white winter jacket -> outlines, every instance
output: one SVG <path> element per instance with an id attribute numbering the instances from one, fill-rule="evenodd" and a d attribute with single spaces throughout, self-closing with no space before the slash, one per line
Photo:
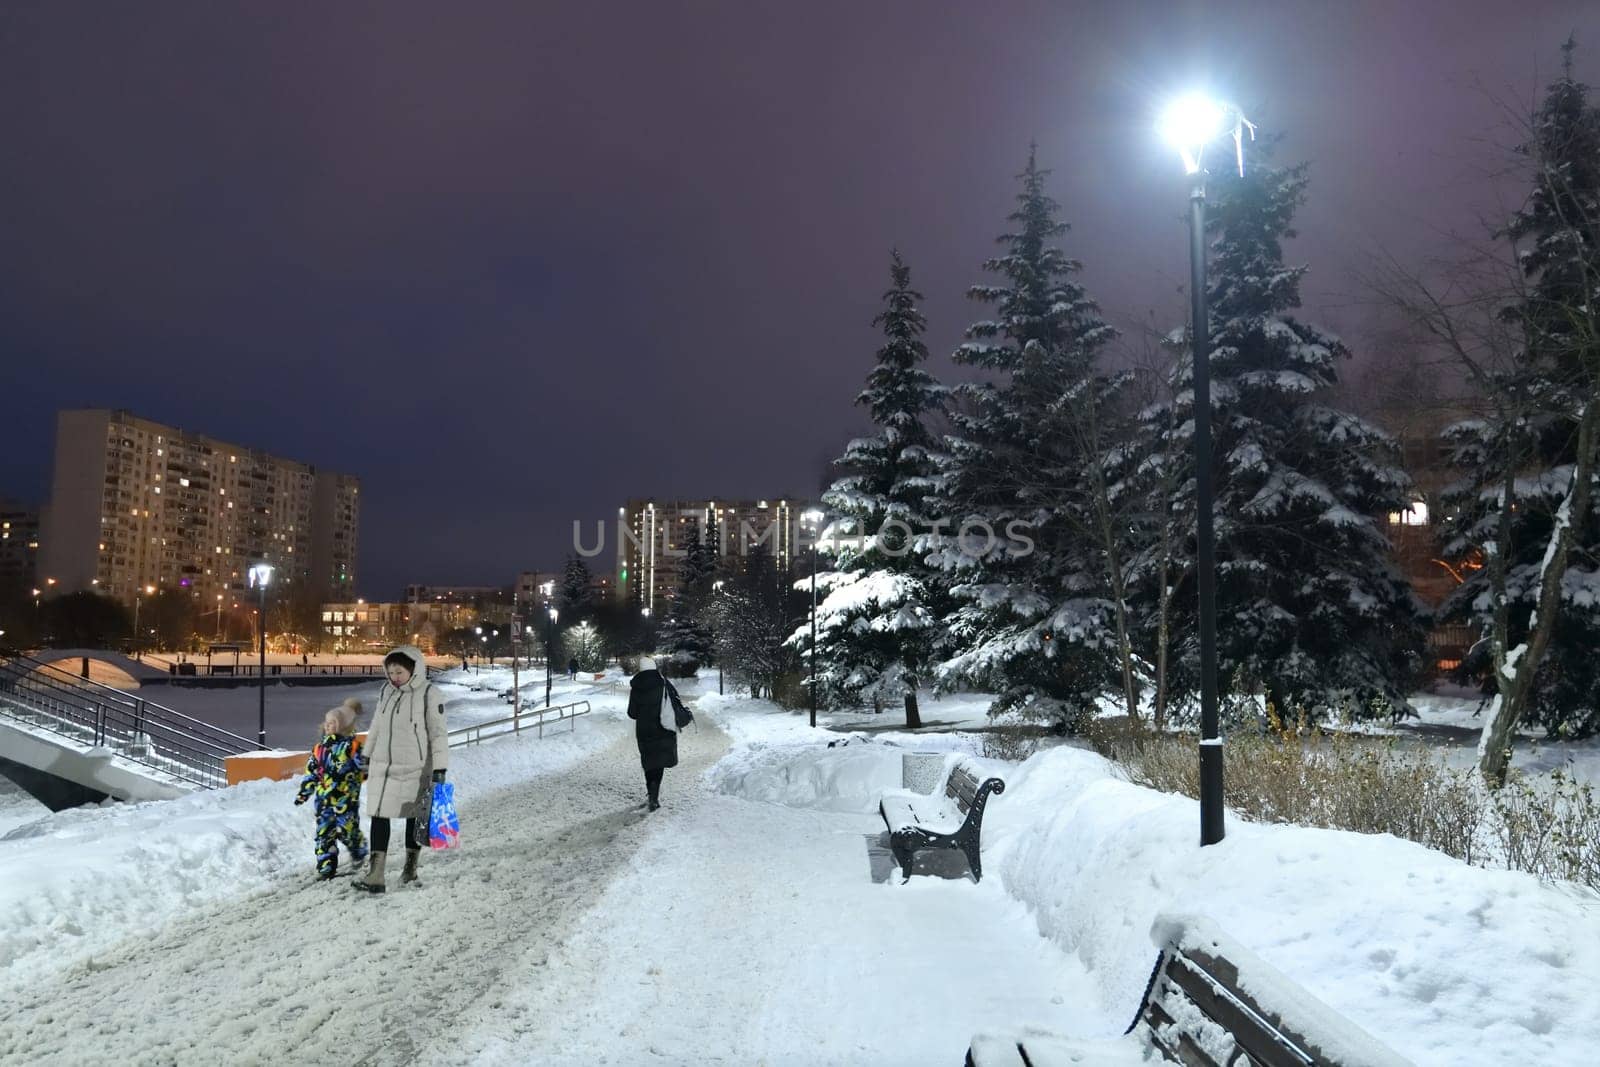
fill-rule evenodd
<path id="1" fill-rule="evenodd" d="M 448 747 L 443 704 L 436 688 L 427 681 L 424 656 L 416 647 L 404 646 L 393 650 L 409 656 L 418 666 L 411 679 L 402 688 L 386 683 L 375 710 L 364 748 L 369 761 L 367 784 L 367 814 L 379 818 L 420 818 L 426 816 L 432 791 L 431 771 L 447 769 Z"/>

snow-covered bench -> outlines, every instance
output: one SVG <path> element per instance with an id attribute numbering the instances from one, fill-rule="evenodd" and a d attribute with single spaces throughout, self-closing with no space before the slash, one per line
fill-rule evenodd
<path id="1" fill-rule="evenodd" d="M 1064 1067 L 1068 1065 L 1127 1067 L 1164 1060 L 1196 1067 L 1402 1067 L 1409 1063 L 1202 917 L 1187 915 L 1158 916 L 1150 935 L 1162 949 L 1138 1012 L 1124 1037 L 1099 1040 L 1070 1039 L 1034 1029 L 1020 1034 L 980 1033 L 973 1038 L 966 1059 L 967 1067 Z"/>
<path id="2" fill-rule="evenodd" d="M 888 791 L 880 800 L 880 812 L 889 831 L 891 849 L 907 880 L 911 877 L 914 852 L 924 849 L 956 849 L 965 853 L 975 881 L 981 880 L 980 831 L 988 795 L 1003 793 L 1006 785 L 1000 778 L 989 778 L 981 782 L 964 761 L 957 761 L 952 764 L 942 789 L 928 795 L 905 790 Z"/>

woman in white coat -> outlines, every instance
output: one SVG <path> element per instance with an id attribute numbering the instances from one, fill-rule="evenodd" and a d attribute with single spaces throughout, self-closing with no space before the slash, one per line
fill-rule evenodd
<path id="1" fill-rule="evenodd" d="M 444 780 L 449 753 L 442 701 L 426 677 L 425 659 L 419 649 L 406 645 L 390 652 L 383 662 L 389 683 L 381 694 L 364 747 L 367 763 L 367 809 L 372 816 L 369 837 L 370 859 L 368 870 L 355 880 L 356 889 L 377 894 L 385 891 L 385 866 L 390 834 L 389 819 L 406 819 L 406 859 L 401 884 L 417 882 L 417 861 L 425 841 L 433 784 Z"/>

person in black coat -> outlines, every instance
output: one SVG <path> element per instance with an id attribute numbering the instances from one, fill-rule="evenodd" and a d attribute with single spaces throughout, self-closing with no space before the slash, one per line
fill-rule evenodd
<path id="1" fill-rule="evenodd" d="M 659 809 L 659 791 L 665 769 L 676 766 L 678 730 L 692 720 L 692 715 L 682 703 L 676 690 L 657 668 L 654 660 L 645 657 L 638 672 L 632 677 L 628 714 L 635 722 L 636 737 L 647 787 L 648 811 Z"/>

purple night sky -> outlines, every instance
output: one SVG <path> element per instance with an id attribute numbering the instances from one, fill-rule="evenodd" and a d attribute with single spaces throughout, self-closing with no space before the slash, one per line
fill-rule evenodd
<path id="1" fill-rule="evenodd" d="M 1578 32 L 1580 74 L 1600 83 L 1600 10 L 1592 0 L 1216 3 L 241 4 L 10 4 L 0 18 L 0 205 L 0 339 L 8 416 L 0 425 L 0 496 L 45 496 L 57 408 L 111 406 L 363 477 L 362 591 L 392 597 L 406 581 L 509 582 L 517 569 L 557 565 L 570 543 L 570 520 L 609 517 L 628 496 L 814 494 L 826 463 L 864 424 L 852 404 L 879 340 L 870 325 L 897 244 L 926 298 L 933 373 L 953 377 L 947 355 L 979 308 L 963 297 L 1002 228 L 1030 140 L 1036 138 L 1087 286 L 1118 326 L 1184 322 L 1184 183 L 1178 163 L 1150 132 L 1160 102 L 1197 79 L 1238 100 L 1264 131 L 1285 134 L 1279 161 L 1312 161 L 1310 197 L 1290 256 L 1310 264 L 1306 315 L 1340 332 L 1368 360 L 1383 329 L 1361 288 L 1364 258 L 1381 247 L 1412 263 L 1498 211 L 1487 171 L 1508 139 L 1500 104 L 1527 107 L 1558 65 L 1561 41 Z"/>

